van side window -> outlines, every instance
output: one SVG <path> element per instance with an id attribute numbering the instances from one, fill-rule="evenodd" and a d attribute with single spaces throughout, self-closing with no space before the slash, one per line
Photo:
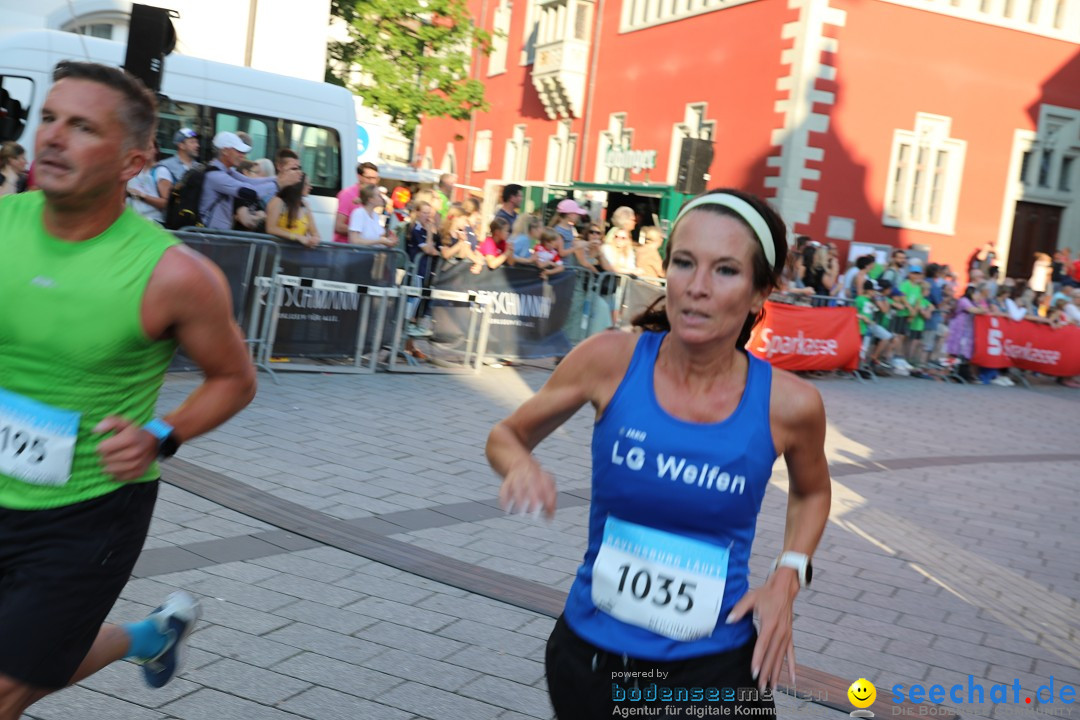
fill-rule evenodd
<path id="1" fill-rule="evenodd" d="M 201 135 L 203 130 L 201 121 L 202 107 L 198 104 L 178 102 L 162 98 L 159 102 L 158 114 L 159 120 L 157 132 L 157 137 L 161 158 L 170 157 L 176 153 L 176 148 L 173 141 L 177 131 L 182 128 L 191 128 Z M 200 151 L 204 156 L 210 144 L 208 140 L 200 139 Z"/>
<path id="2" fill-rule="evenodd" d="M 34 84 L 32 80 L 25 77 L 6 75 L 0 75 L 0 141 L 17 141 L 21 136 L 25 127 L 29 109 L 32 105 L 34 89 Z"/>
<path id="3" fill-rule="evenodd" d="M 274 121 L 268 118 L 240 113 L 234 113 L 217 110 L 215 120 L 214 134 L 224 131 L 237 132 L 244 132 L 251 136 L 251 144 L 252 148 L 247 154 L 248 158 L 254 160 L 267 157 L 272 160 L 276 148 L 271 146 L 271 127 Z"/>
<path id="4" fill-rule="evenodd" d="M 289 122 L 289 146 L 299 154 L 302 167 L 312 185 L 312 194 L 333 197 L 341 190 L 341 170 L 340 139 L 336 131 L 328 128 L 303 124 L 296 122 Z"/>

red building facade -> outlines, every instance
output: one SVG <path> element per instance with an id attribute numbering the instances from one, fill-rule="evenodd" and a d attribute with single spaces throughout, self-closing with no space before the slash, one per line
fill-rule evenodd
<path id="1" fill-rule="evenodd" d="M 476 57 L 472 73 L 486 83 L 491 109 L 464 123 L 432 118 L 422 124 L 419 144 L 425 165 L 454 171 L 463 185 L 482 186 L 487 180 L 675 183 L 683 138 L 704 138 L 714 143 L 708 185 L 741 187 L 770 198 L 796 233 L 836 241 L 844 254 L 848 242 L 927 247 L 932 260 L 961 268 L 975 248 L 992 242 L 1009 276 L 1027 277 L 1033 253 L 1067 247 L 1080 252 L 1080 0 L 516 0 L 471 0 L 477 21 L 503 35 L 490 57 Z"/>

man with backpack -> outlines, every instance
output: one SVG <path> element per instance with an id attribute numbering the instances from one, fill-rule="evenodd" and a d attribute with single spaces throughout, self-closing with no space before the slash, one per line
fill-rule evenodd
<path id="1" fill-rule="evenodd" d="M 223 131 L 214 136 L 213 143 L 217 155 L 202 172 L 201 189 L 198 211 L 200 223 L 210 229 L 227 230 L 232 228 L 234 201 L 238 199 L 245 202 L 276 193 L 283 186 L 287 186 L 300 182 L 302 173 L 299 162 L 294 160 L 286 163 L 279 171 L 277 178 L 255 178 L 247 177 L 235 170 L 235 166 L 244 159 L 251 147 L 245 143 L 233 132 Z M 185 184 L 198 179 L 190 177 L 195 173 L 194 169 L 185 180 Z"/>
<path id="2" fill-rule="evenodd" d="M 168 199 L 175 183 L 179 181 L 194 165 L 200 149 L 198 134 L 190 128 L 181 128 L 175 134 L 173 140 L 176 149 L 176 153 L 156 165 L 152 170 L 153 177 L 157 184 L 158 197 Z"/>

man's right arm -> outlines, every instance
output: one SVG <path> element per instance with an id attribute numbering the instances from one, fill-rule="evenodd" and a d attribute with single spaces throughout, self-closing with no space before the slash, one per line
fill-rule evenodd
<path id="1" fill-rule="evenodd" d="M 233 317 L 228 284 L 221 270 L 210 261 L 182 246 L 168 250 L 152 276 L 144 303 L 159 302 L 162 309 L 156 316 L 156 324 L 168 323 L 182 348 L 204 373 L 205 380 L 179 407 L 164 417 L 173 427 L 182 442 L 209 431 L 231 418 L 253 399 L 256 387 L 255 371 L 242 334 Z"/>
<path id="2" fill-rule="evenodd" d="M 276 191 L 277 183 L 275 178 L 246 178 L 242 181 L 221 170 L 214 172 L 207 172 L 204 181 L 205 186 L 215 193 L 234 198 L 238 197 L 239 192 L 244 189 L 250 190 L 256 196 L 261 196 L 270 191 Z"/>
<path id="3" fill-rule="evenodd" d="M 338 193 L 337 197 L 338 205 L 337 213 L 335 217 L 334 233 L 338 235 L 348 235 L 349 231 L 349 223 L 352 211 L 357 206 L 345 196 L 349 189 L 345 189 Z"/>

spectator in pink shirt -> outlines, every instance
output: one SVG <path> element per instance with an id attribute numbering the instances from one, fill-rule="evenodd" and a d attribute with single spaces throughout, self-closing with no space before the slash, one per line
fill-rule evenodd
<path id="1" fill-rule="evenodd" d="M 369 161 L 357 165 L 357 184 L 344 189 L 337 195 L 338 209 L 335 217 L 334 242 L 349 243 L 349 222 L 352 214 L 359 206 L 359 196 L 362 186 L 373 185 L 377 187 L 380 178 L 377 166 Z"/>
<path id="2" fill-rule="evenodd" d="M 496 269 L 505 263 L 510 255 L 507 241 L 510 230 L 510 225 L 505 218 L 495 217 L 490 224 L 490 235 L 478 247 L 479 256 L 478 260 L 482 260 L 491 269 Z"/>

